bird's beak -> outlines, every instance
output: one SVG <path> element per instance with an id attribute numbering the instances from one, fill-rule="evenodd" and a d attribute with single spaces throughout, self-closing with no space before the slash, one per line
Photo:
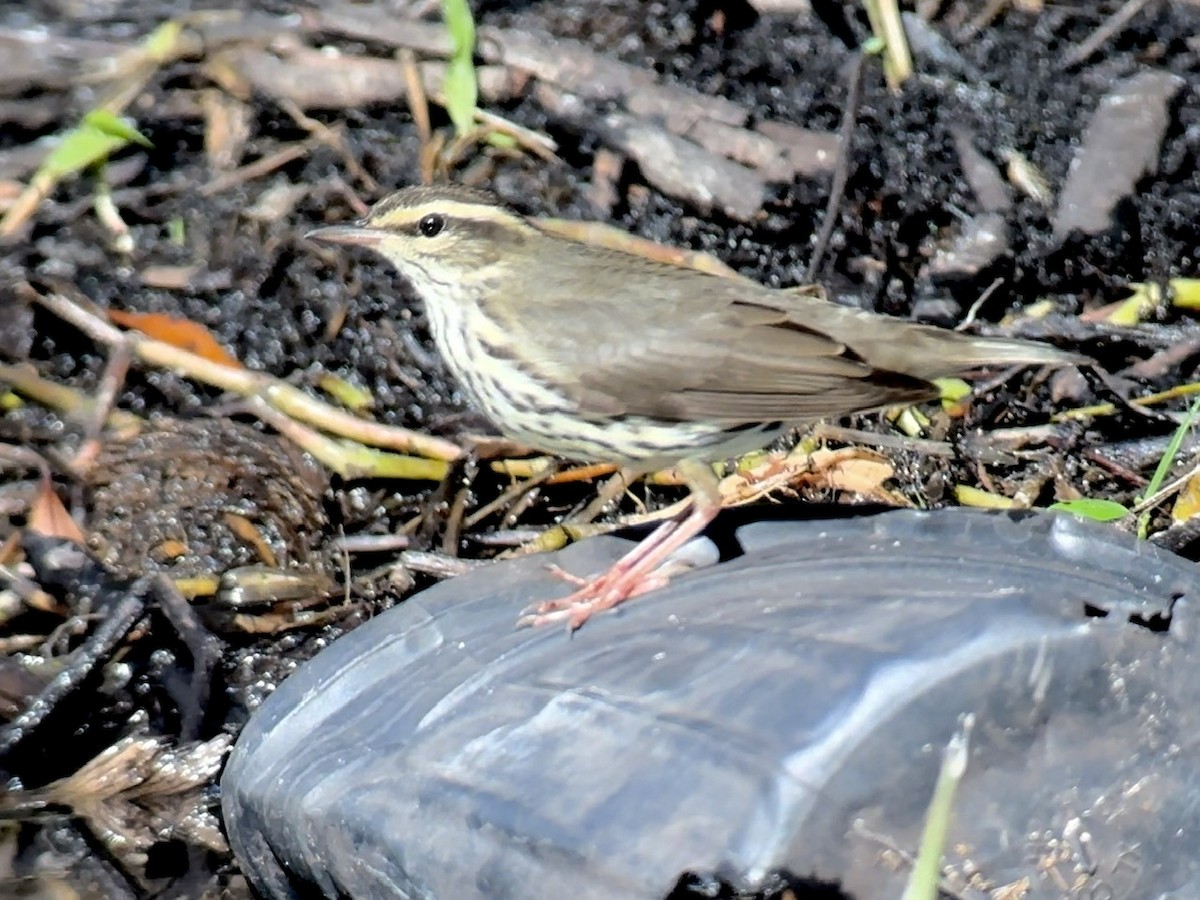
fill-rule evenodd
<path id="1" fill-rule="evenodd" d="M 359 225 L 350 224 L 321 227 L 309 232 L 305 235 L 306 239 L 322 242 L 357 245 L 371 247 L 380 243 L 386 234 L 385 230 Z"/>

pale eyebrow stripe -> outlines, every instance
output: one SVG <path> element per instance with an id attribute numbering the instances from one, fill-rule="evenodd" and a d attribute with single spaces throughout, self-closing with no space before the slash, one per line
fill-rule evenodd
<path id="1" fill-rule="evenodd" d="M 428 214 L 439 214 L 451 219 L 471 220 L 511 225 L 521 222 L 520 218 L 498 207 L 455 201 L 435 201 L 421 204 L 415 207 L 390 210 L 384 213 L 374 224 L 392 227 L 401 227 L 408 224 L 415 224 Z"/>

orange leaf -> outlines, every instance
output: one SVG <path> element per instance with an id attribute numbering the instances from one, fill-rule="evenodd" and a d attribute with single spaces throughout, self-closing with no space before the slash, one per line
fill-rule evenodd
<path id="1" fill-rule="evenodd" d="M 195 354 L 212 362 L 234 368 L 241 368 L 239 361 L 224 350 L 205 326 L 187 319 L 182 319 L 160 313 L 138 313 L 109 309 L 108 318 L 117 325 L 138 331 L 150 337 Z"/>
<path id="2" fill-rule="evenodd" d="M 32 531 L 50 537 L 62 538 L 81 545 L 85 544 L 85 538 L 79 527 L 72 518 L 55 492 L 49 479 L 42 479 L 37 493 L 31 505 L 26 527 Z"/>

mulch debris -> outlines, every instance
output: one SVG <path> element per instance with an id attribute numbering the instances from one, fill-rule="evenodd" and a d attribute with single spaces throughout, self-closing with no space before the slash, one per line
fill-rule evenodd
<path id="1" fill-rule="evenodd" d="M 1088 497 L 1134 510 L 1112 526 L 1132 528 L 1143 513 L 1149 538 L 1195 559 L 1200 553 L 1196 438 L 1185 437 L 1157 496 L 1143 496 L 1194 394 L 1200 339 L 1191 295 L 1200 245 L 1200 6 L 1194 2 L 922 3 L 905 19 L 917 71 L 897 92 L 887 88 L 877 60 L 858 51 L 871 33 L 856 4 L 661 0 L 475 3 L 481 135 L 455 138 L 443 107 L 451 42 L 433 4 L 257 2 L 252 9 L 185 10 L 187 4 L 42 2 L 0 8 L 0 628 L 0 817 L 0 894 L 20 883 L 82 896 L 249 896 L 214 819 L 214 778 L 232 738 L 274 684 L 340 634 L 424 585 L 492 558 L 663 515 L 682 496 L 668 475 L 595 503 L 597 471 L 520 458 L 466 404 L 436 357 L 420 304 L 383 264 L 305 243 L 309 228 L 352 218 L 393 187 L 439 176 L 488 188 L 525 213 L 606 222 L 627 233 L 712 256 L 741 275 L 781 288 L 819 280 L 838 301 L 943 324 L 1047 340 L 1096 358 L 1096 371 L 987 373 L 965 399 L 896 418 L 864 417 L 828 426 L 814 457 L 783 446 L 726 480 L 727 503 L 811 500 L 930 507 L 959 501 L 1032 507 Z M 50 138 L 86 124 L 97 109 L 127 121 L 147 140 L 124 142 L 101 165 L 44 180 Z"/>

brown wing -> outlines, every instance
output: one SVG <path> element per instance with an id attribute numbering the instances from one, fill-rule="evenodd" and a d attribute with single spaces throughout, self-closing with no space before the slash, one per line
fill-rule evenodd
<path id="1" fill-rule="evenodd" d="M 533 369 L 570 386 L 569 395 L 585 413 L 610 416 L 629 414 L 672 420 L 705 420 L 736 424 L 760 421 L 794 421 L 838 415 L 937 395 L 926 380 L 873 368 L 848 347 L 802 321 L 804 306 L 783 300 L 789 296 L 753 284 L 641 261 L 631 268 L 630 257 L 582 247 L 586 260 L 564 260 L 561 269 L 548 265 L 520 317 Z M 577 279 L 579 270 L 590 271 L 589 302 L 580 301 Z M 547 330 L 547 320 L 563 325 Z"/>

